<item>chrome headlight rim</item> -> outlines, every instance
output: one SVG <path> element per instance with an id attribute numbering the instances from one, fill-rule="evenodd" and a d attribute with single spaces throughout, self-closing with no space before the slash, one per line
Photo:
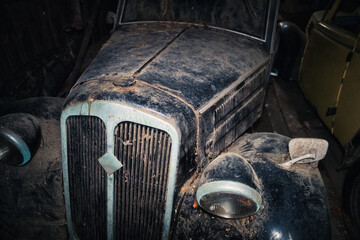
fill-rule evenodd
<path id="1" fill-rule="evenodd" d="M 253 188 L 243 183 L 239 182 L 223 180 L 224 181 L 215 181 L 206 183 L 201 185 L 197 190 L 196 195 L 196 199 L 199 205 L 205 210 L 219 217 L 228 218 L 228 219 L 243 218 L 255 214 L 260 208 L 262 204 L 262 198 L 259 192 Z M 231 194 L 236 195 L 240 197 L 243 197 L 251 201 L 256 206 L 256 210 L 250 214 L 238 216 L 235 214 L 231 215 L 227 214 L 215 214 L 210 211 L 206 207 L 201 204 L 202 203 L 201 199 L 205 196 L 216 193 L 223 194 Z"/>

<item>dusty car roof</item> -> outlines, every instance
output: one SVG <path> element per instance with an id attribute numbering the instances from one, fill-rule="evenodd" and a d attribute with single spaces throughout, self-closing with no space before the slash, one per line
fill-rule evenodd
<path id="1" fill-rule="evenodd" d="M 113 76 L 120 77 L 136 77 L 136 79 L 167 90 L 188 102 L 196 108 L 200 108 L 223 89 L 252 70 L 267 62 L 268 54 L 263 46 L 258 42 L 234 34 L 208 29 L 195 28 L 189 25 L 155 24 L 147 25 L 147 24 L 121 26 L 113 35 L 87 70 L 79 80 L 77 84 L 99 78 L 109 79 Z"/>

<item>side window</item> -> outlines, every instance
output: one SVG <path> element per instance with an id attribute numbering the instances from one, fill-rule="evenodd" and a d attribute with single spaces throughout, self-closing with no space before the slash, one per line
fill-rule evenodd
<path id="1" fill-rule="evenodd" d="M 353 34 L 358 35 L 359 34 L 360 22 L 360 1 L 356 0 L 343 0 L 340 4 L 335 15 L 332 20 L 332 24 L 349 32 Z"/>

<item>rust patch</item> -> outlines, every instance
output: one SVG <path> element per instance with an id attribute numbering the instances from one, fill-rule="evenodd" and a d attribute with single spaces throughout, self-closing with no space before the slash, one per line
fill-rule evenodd
<path id="1" fill-rule="evenodd" d="M 199 205 L 197 201 L 196 197 L 195 195 L 194 204 L 193 202 L 193 207 L 194 209 L 198 207 Z"/>

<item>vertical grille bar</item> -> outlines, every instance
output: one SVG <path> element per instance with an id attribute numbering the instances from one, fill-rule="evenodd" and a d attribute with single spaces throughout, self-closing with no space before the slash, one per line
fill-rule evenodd
<path id="1" fill-rule="evenodd" d="M 129 122 L 124 122 L 119 124 L 115 129 L 115 155 L 123 165 L 122 170 L 115 173 L 115 233 L 117 239 L 160 239 L 163 225 L 165 209 L 168 172 L 171 148 L 171 138 L 166 132 L 153 128 Z"/>
<path id="2" fill-rule="evenodd" d="M 72 220 L 77 237 L 81 239 L 102 239 L 106 238 L 106 217 L 107 213 L 106 200 L 106 183 L 107 177 L 106 173 L 102 168 L 98 161 L 99 158 L 106 153 L 106 130 L 105 125 L 100 118 L 92 116 L 70 116 L 66 122 L 67 132 L 68 166 L 70 201 Z"/>

